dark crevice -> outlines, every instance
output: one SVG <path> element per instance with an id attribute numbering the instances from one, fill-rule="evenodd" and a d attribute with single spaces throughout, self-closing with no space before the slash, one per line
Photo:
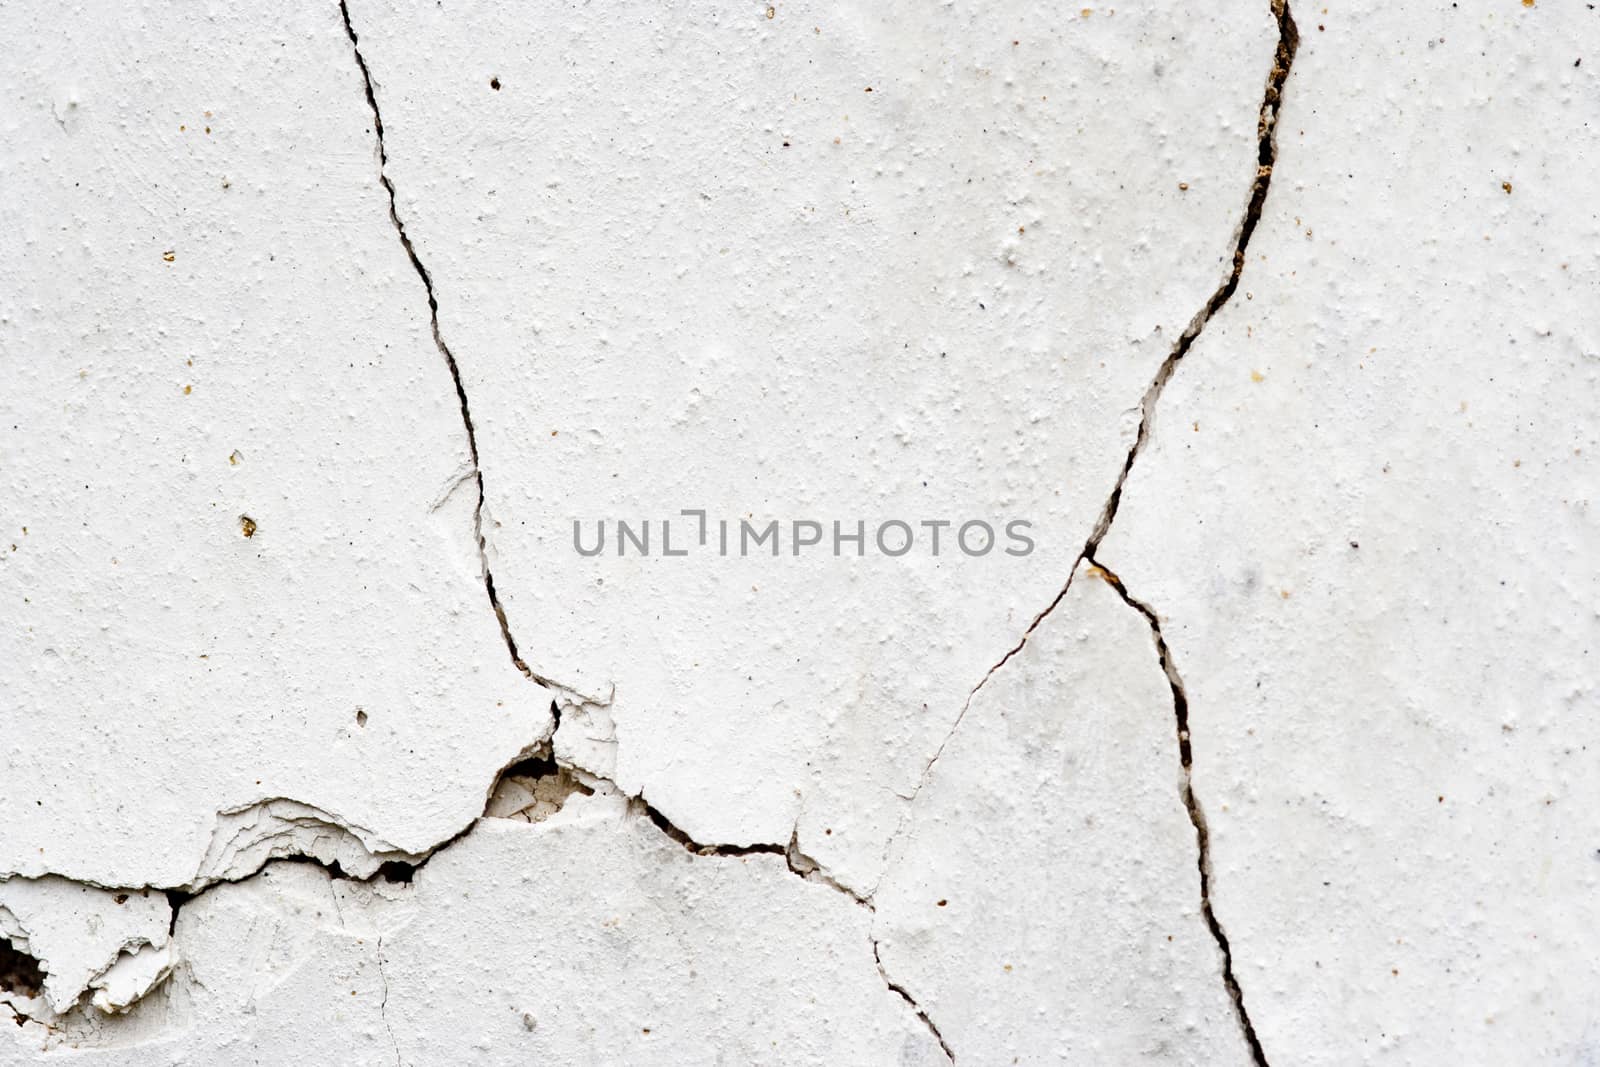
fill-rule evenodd
<path id="1" fill-rule="evenodd" d="M 1033 617 L 1021 636 L 985 674 L 970 693 L 945 739 L 925 767 L 922 783 L 961 723 L 976 693 L 1024 647 L 1034 632 L 1065 598 L 1079 564 L 1092 557 L 1111 527 L 1118 510 L 1126 481 L 1147 440 L 1159 398 L 1175 371 L 1213 315 L 1227 303 L 1237 289 L 1246 259 L 1247 247 L 1258 224 L 1265 203 L 1277 157 L 1276 128 L 1283 90 L 1298 46 L 1298 32 L 1286 0 L 1270 0 L 1279 31 L 1274 60 L 1258 116 L 1257 167 L 1235 243 L 1231 271 L 1192 320 L 1158 370 L 1141 399 L 1141 420 L 1133 443 L 1092 532 L 1069 568 L 1067 579 L 1051 601 Z"/>
<path id="2" fill-rule="evenodd" d="M 1280 34 L 1258 118 L 1257 168 L 1236 240 L 1230 272 L 1185 330 L 1147 388 L 1141 403 L 1141 418 L 1134 444 L 1129 450 L 1122 470 L 1080 557 L 1091 557 L 1109 530 L 1119 506 L 1126 479 L 1147 440 L 1158 400 L 1175 371 L 1209 321 L 1235 294 L 1246 262 L 1247 249 L 1262 214 L 1277 159 L 1276 131 L 1283 90 L 1298 46 L 1298 32 L 1286 0 L 1272 0 L 1272 9 Z"/>
<path id="3" fill-rule="evenodd" d="M 1147 442 L 1159 399 L 1173 374 L 1213 316 L 1227 304 L 1237 290 L 1246 261 L 1248 247 L 1261 218 L 1278 157 L 1277 128 L 1284 88 L 1298 47 L 1298 31 L 1287 0 L 1269 0 L 1278 31 L 1273 62 L 1259 111 L 1256 169 L 1235 241 L 1231 270 L 1187 326 L 1149 384 L 1141 400 L 1141 418 L 1134 441 L 1091 534 L 1069 570 L 1066 581 L 1048 605 L 1033 618 L 1018 641 L 987 671 L 968 696 L 952 727 L 927 764 L 911 800 L 921 790 L 979 690 L 1022 649 L 1038 627 L 1063 600 L 1081 563 L 1088 561 L 1150 624 L 1160 659 L 1172 691 L 1182 772 L 1180 792 L 1197 838 L 1203 917 L 1223 959 L 1223 980 L 1256 1067 L 1269 1066 L 1245 1007 L 1243 995 L 1233 970 L 1231 947 L 1212 907 L 1209 835 L 1204 813 L 1192 789 L 1192 760 L 1187 699 L 1153 610 L 1128 595 L 1119 578 L 1096 563 L 1095 554 L 1116 518 L 1127 478 Z"/>
<path id="4" fill-rule="evenodd" d="M 1067 580 L 1049 604 L 1033 618 L 1021 637 L 982 678 L 973 693 L 1023 647 L 1032 634 L 1063 600 L 1078 564 L 1094 555 L 1116 517 L 1127 478 L 1147 441 L 1159 398 L 1179 365 L 1211 319 L 1235 294 L 1245 265 L 1248 246 L 1261 217 L 1277 159 L 1276 131 L 1283 91 L 1298 45 L 1298 31 L 1286 0 L 1270 0 L 1279 32 L 1273 63 L 1258 116 L 1257 166 L 1243 217 L 1237 231 L 1230 272 L 1185 329 L 1149 384 L 1141 400 L 1141 417 L 1136 436 L 1092 532 L 1070 568 Z"/>
<path id="5" fill-rule="evenodd" d="M 1211 898 L 1212 878 L 1209 831 L 1204 811 L 1192 788 L 1192 753 L 1186 693 L 1154 610 L 1130 595 L 1120 578 L 1090 557 L 1089 561 L 1095 568 L 1094 575 L 1109 584 L 1127 605 L 1139 613 L 1149 625 L 1162 669 L 1167 679 L 1172 696 L 1180 764 L 1180 796 L 1195 832 L 1202 915 L 1221 956 L 1223 981 L 1254 1062 L 1259 1067 L 1269 1067 L 1265 1055 L 1246 1008 L 1243 992 L 1234 972 L 1231 945 L 1214 910 Z"/>
<path id="6" fill-rule="evenodd" d="M 39 960 L 18 948 L 8 938 L 0 938 L 0 990 L 32 998 L 40 996 L 43 989 L 45 974 Z"/>
<path id="7" fill-rule="evenodd" d="M 876 941 L 873 945 L 874 960 L 880 975 L 886 986 L 906 1003 L 918 1017 L 939 1045 L 948 1060 L 952 1065 L 956 1062 L 954 1053 L 929 1015 L 915 1000 L 906 989 L 892 980 L 884 969 Z"/>
<path id="8" fill-rule="evenodd" d="M 432 338 L 451 375 L 467 439 L 477 495 L 473 513 L 474 534 L 479 556 L 482 581 L 512 663 L 529 679 L 553 689 L 567 688 L 540 675 L 529 667 L 520 654 L 505 612 L 499 600 L 490 566 L 483 520 L 485 488 L 474 424 L 467 395 L 459 365 L 441 332 L 437 297 L 430 273 L 421 260 L 398 213 L 396 189 L 389 175 L 383 124 L 370 71 L 360 49 L 346 0 L 340 0 L 340 11 L 355 60 L 363 80 L 366 100 L 371 111 L 378 155 L 378 177 L 387 193 L 390 218 L 405 254 L 424 287 L 429 309 Z"/>

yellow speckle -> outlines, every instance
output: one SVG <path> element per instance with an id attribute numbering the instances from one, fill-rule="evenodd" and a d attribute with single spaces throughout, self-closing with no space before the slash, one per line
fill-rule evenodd
<path id="1" fill-rule="evenodd" d="M 228 461 L 230 465 L 237 466 L 242 459 L 242 455 L 238 450 L 234 450 L 228 457 Z"/>
<path id="2" fill-rule="evenodd" d="M 252 538 L 256 532 L 257 528 L 257 523 L 249 515 L 239 515 L 239 523 L 242 535 L 246 538 Z"/>
<path id="3" fill-rule="evenodd" d="M 1535 6 L 1536 0 L 1522 0 L 1522 5 L 1526 8 L 1532 8 Z"/>
<path id="4" fill-rule="evenodd" d="M 1189 187 L 1188 182 L 1178 182 L 1178 189 L 1181 191 L 1187 191 Z"/>
<path id="5" fill-rule="evenodd" d="M 1258 383 L 1266 380 L 1263 374 L 1256 370 L 1251 370 L 1250 375 L 1252 381 Z"/>
<path id="6" fill-rule="evenodd" d="M 1291 597 L 1291 591 L 1284 589 L 1286 590 L 1279 590 L 1280 598 L 1286 600 Z"/>
<path id="7" fill-rule="evenodd" d="M 1509 181 L 1501 183 L 1503 191 L 1508 195 L 1512 194 L 1513 186 Z"/>
<path id="8" fill-rule="evenodd" d="M 1013 969 L 1012 964 L 1004 964 L 1002 969 L 1009 974 Z"/>
<path id="9" fill-rule="evenodd" d="M 162 257 L 165 262 L 173 262 L 175 259 L 175 250 L 168 250 L 162 253 Z"/>
<path id="10" fill-rule="evenodd" d="M 1081 18 L 1087 18 L 1091 16 L 1093 12 L 1093 8 L 1082 8 L 1080 14 Z"/>
<path id="11" fill-rule="evenodd" d="M 181 124 L 180 125 L 180 132 L 185 132 L 186 130 L 186 126 Z"/>
<path id="12" fill-rule="evenodd" d="M 183 395 L 190 395 L 192 391 L 192 385 L 186 384 L 183 388 Z"/>
<path id="13" fill-rule="evenodd" d="M 1200 428 L 1198 421 L 1193 422 L 1193 431 L 1198 433 Z"/>

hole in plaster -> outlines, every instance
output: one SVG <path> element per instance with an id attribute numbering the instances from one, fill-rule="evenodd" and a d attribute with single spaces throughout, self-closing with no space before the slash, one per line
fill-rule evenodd
<path id="1" fill-rule="evenodd" d="M 38 960 L 27 953 L 17 949 L 9 939 L 0 938 L 0 991 L 16 993 L 29 998 L 39 997 L 42 993 L 45 975 Z"/>
<path id="2" fill-rule="evenodd" d="M 593 790 L 576 779 L 568 768 L 558 766 L 549 755 L 539 755 L 515 764 L 502 774 L 489 800 L 485 813 L 488 818 L 520 819 L 531 823 L 543 821 L 559 810 L 573 794 L 592 795 Z"/>

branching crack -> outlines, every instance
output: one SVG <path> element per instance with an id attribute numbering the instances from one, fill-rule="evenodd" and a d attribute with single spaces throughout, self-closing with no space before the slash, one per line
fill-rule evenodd
<path id="1" fill-rule="evenodd" d="M 485 491 L 474 422 L 459 365 L 441 332 L 438 303 L 430 272 L 421 260 L 398 212 L 396 189 L 389 175 L 383 123 L 370 71 L 358 43 L 358 35 L 353 26 L 347 0 L 340 0 L 340 11 L 355 60 L 363 79 L 366 100 L 372 115 L 379 165 L 379 180 L 387 192 L 389 215 L 408 260 L 424 286 L 428 303 L 432 338 L 452 377 L 469 448 L 471 473 L 477 492 L 473 513 L 474 534 L 479 557 L 482 582 L 508 652 L 514 664 L 526 677 L 550 689 L 572 693 L 571 688 L 542 676 L 530 668 L 520 654 L 504 609 L 498 597 L 490 564 L 483 519 Z"/>
<path id="2" fill-rule="evenodd" d="M 1222 955 L 1224 981 L 1256 1067 L 1269 1067 L 1244 1005 L 1243 994 L 1233 971 L 1231 947 L 1211 905 L 1209 836 L 1203 811 L 1193 792 L 1191 781 L 1192 752 L 1189 736 L 1187 700 L 1154 611 L 1129 595 L 1119 579 L 1097 563 L 1094 556 L 1115 520 L 1127 478 L 1147 442 L 1160 397 L 1178 367 L 1213 316 L 1227 304 L 1238 288 L 1249 246 L 1265 205 L 1278 155 L 1276 134 L 1283 92 L 1299 44 L 1298 30 L 1287 0 L 1269 0 L 1278 31 L 1273 61 L 1258 114 L 1256 169 L 1235 241 L 1231 270 L 1187 326 L 1149 384 L 1141 400 L 1141 417 L 1136 436 L 1093 530 L 1069 570 L 1066 581 L 1050 603 L 1033 618 L 1021 636 L 972 688 L 947 734 L 925 766 L 917 787 L 908 799 L 912 801 L 930 779 L 933 768 L 961 724 L 978 691 L 1024 647 L 1036 629 L 1064 599 L 1080 564 L 1087 561 L 1149 622 L 1173 695 L 1182 770 L 1181 796 L 1197 835 L 1202 911 L 1206 924 Z"/>

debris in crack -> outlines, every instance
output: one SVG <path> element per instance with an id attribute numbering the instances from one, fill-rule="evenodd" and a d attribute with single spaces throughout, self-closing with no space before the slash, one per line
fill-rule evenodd
<path id="1" fill-rule="evenodd" d="M 484 816 L 490 818 L 517 819 L 531 823 L 544 821 L 561 809 L 572 795 L 592 795 L 594 790 L 577 779 L 571 769 L 560 765 L 549 754 L 529 758 L 507 769 L 501 776 L 490 798 Z"/>
<path id="2" fill-rule="evenodd" d="M 1215 913 L 1211 898 L 1211 872 L 1209 831 L 1204 811 L 1192 787 L 1192 747 L 1190 737 L 1187 696 L 1155 613 L 1149 606 L 1131 596 L 1118 576 L 1098 563 L 1091 554 L 1086 561 L 1094 567 L 1093 575 L 1108 583 L 1128 606 L 1139 613 L 1148 623 L 1162 669 L 1171 689 L 1181 770 L 1180 796 L 1195 832 L 1202 916 L 1221 956 L 1223 981 L 1256 1067 L 1267 1067 L 1268 1062 L 1245 1005 L 1243 992 L 1234 971 L 1231 945 Z"/>
<path id="3" fill-rule="evenodd" d="M 468 443 L 472 477 L 478 490 L 473 512 L 474 534 L 478 550 L 482 582 L 508 652 L 515 666 L 529 679 L 548 688 L 571 692 L 568 688 L 533 671 L 522 658 L 496 591 L 483 524 L 485 490 L 474 422 L 459 365 L 441 332 L 438 303 L 431 275 L 421 260 L 398 212 L 396 189 L 389 175 L 383 125 L 370 70 L 359 48 L 358 35 L 352 23 L 347 0 L 340 0 L 340 11 L 352 51 L 363 80 L 366 100 L 372 114 L 379 164 L 379 179 L 388 195 L 389 215 L 408 260 L 424 286 L 430 314 L 431 334 L 452 378 Z"/>

